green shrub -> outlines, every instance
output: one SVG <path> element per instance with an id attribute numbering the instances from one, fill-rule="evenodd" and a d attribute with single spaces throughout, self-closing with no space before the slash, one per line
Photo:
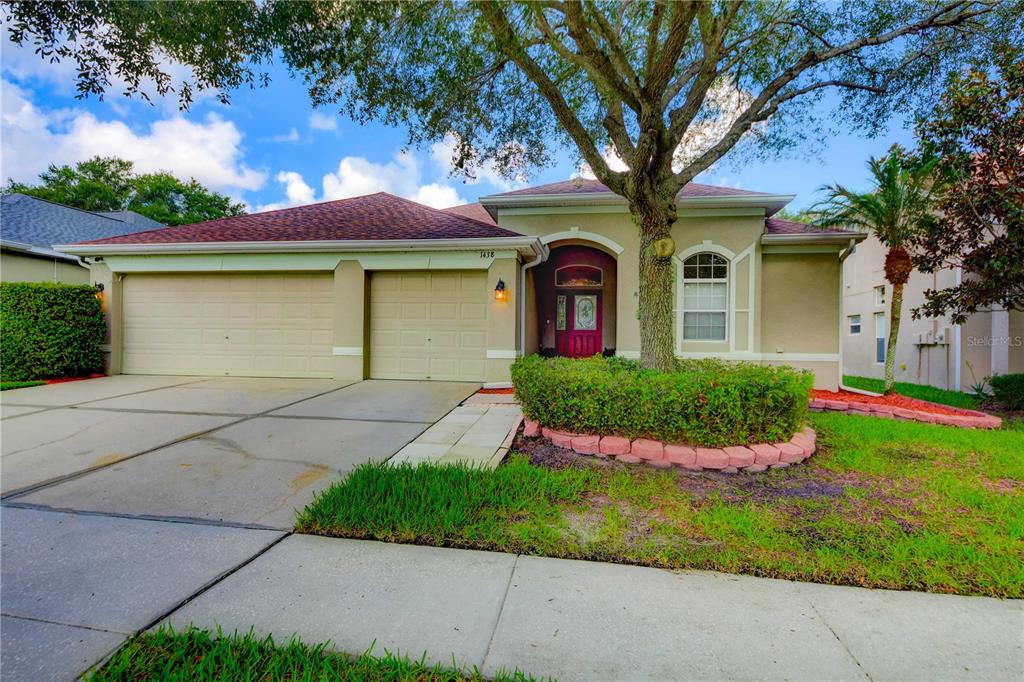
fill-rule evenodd
<path id="1" fill-rule="evenodd" d="M 635 362 L 597 357 L 583 359 L 545 358 L 533 355 L 516 360 L 511 369 L 513 385 L 525 415 L 549 427 L 572 432 L 651 438 L 668 442 L 712 446 L 788 440 L 806 419 L 813 374 L 784 367 L 710 360 L 680 361 L 675 372 L 644 370 Z"/>
<path id="2" fill-rule="evenodd" d="M 1013 410 L 1024 410 L 1024 373 L 1019 373 L 1015 374 L 1010 374 L 998 375 L 991 377 L 989 381 L 996 399 L 1006 407 Z"/>
<path id="3" fill-rule="evenodd" d="M 49 378 L 81 376 L 100 371 L 102 367 L 101 345 L 105 335 L 105 324 L 101 304 L 93 287 L 86 285 L 16 282 L 0 284 L 0 375 L 4 381 L 23 381 Z"/>

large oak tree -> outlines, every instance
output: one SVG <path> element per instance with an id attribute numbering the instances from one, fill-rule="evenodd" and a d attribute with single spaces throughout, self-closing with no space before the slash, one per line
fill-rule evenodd
<path id="1" fill-rule="evenodd" d="M 983 63 L 990 44 L 1021 34 L 1020 5 L 1016 0 L 921 0 L 641 2 L 550 1 L 524 2 L 85 2 L 43 3 L 5 2 L 13 42 L 36 45 L 42 57 L 75 60 L 81 94 L 104 93 L 115 75 L 131 94 L 152 85 L 162 95 L 175 88 L 186 105 L 194 88 L 214 88 L 226 99 L 231 89 L 265 79 L 264 64 L 278 57 L 306 81 L 314 104 L 339 104 L 358 121 L 374 119 L 408 128 L 411 144 L 455 136 L 455 169 L 470 176 L 483 161 L 511 174 L 550 161 L 558 148 L 574 149 L 601 182 L 626 199 L 641 239 L 639 305 L 643 364 L 664 369 L 673 364 L 672 226 L 677 219 L 676 196 L 685 184 L 747 139 L 751 149 L 780 150 L 827 131 L 827 123 L 811 118 L 815 101 L 836 92 L 835 123 L 869 132 L 890 114 L 928 102 L 949 72 L 968 62 Z M 182 83 L 171 82 L 168 60 L 190 65 L 193 76 Z M 616 170 L 609 157 L 624 160 L 627 170 Z"/>

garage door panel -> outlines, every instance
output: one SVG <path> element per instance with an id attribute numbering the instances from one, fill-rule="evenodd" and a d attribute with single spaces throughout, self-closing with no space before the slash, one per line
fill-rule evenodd
<path id="1" fill-rule="evenodd" d="M 485 374 L 486 319 L 488 296 L 485 273 L 481 271 L 439 271 L 435 272 L 380 272 L 372 274 L 370 288 L 370 375 L 375 378 L 483 381 Z"/>
<path id="2" fill-rule="evenodd" d="M 128 275 L 124 285 L 125 312 L 123 368 L 124 373 L 174 373 L 206 375 L 332 377 L 331 342 L 333 335 L 333 275 L 329 273 L 290 273 L 272 274 L 206 274 Z"/>

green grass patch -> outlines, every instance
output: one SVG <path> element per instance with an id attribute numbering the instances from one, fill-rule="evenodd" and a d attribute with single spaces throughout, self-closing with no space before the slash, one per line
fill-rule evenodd
<path id="1" fill-rule="evenodd" d="M 693 474 L 605 463 L 585 458 L 562 468 L 551 468 L 540 455 L 518 455 L 494 471 L 432 465 L 390 467 L 367 463 L 319 495 L 299 516 L 296 528 L 299 532 L 678 568 L 705 569 L 826 583 L 1021 598 L 1024 591 L 1024 430 L 981 431 L 823 412 L 810 417 L 819 434 L 819 452 L 805 464 L 755 475 Z"/>
<path id="2" fill-rule="evenodd" d="M 964 409 L 978 409 L 979 401 L 976 397 L 966 393 L 942 389 L 927 385 L 900 382 L 896 382 L 895 387 L 898 394 L 908 397 Z M 880 393 L 884 393 L 884 380 L 866 377 L 844 376 L 843 383 L 848 387 Z"/>
<path id="3" fill-rule="evenodd" d="M 265 682 L 324 681 L 382 681 L 451 682 L 484 679 L 477 671 L 460 672 L 453 668 L 434 666 L 387 653 L 379 658 L 370 652 L 352 657 L 330 651 L 325 644 L 307 645 L 294 638 L 285 645 L 278 645 L 271 637 L 259 638 L 251 632 L 241 635 L 224 636 L 193 628 L 179 633 L 162 626 L 156 631 L 131 637 L 103 666 L 85 675 L 86 682 L 98 682 L 138 680 L 187 681 L 215 680 L 222 682 L 261 680 Z M 533 679 L 519 673 L 499 674 L 495 679 L 503 682 Z"/>
<path id="4" fill-rule="evenodd" d="M 0 382 L 0 391 L 11 390 L 20 388 L 24 388 L 42 385 L 46 383 L 43 381 L 7 381 L 5 382 Z"/>

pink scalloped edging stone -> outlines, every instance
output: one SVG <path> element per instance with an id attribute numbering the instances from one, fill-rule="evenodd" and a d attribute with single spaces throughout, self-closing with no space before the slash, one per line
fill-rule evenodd
<path id="1" fill-rule="evenodd" d="M 657 460 L 664 459 L 664 444 L 660 441 L 645 439 L 634 439 L 631 445 L 631 454 L 645 460 Z"/>
<path id="2" fill-rule="evenodd" d="M 571 446 L 574 451 L 580 454 L 589 454 L 591 455 L 599 453 L 599 447 L 600 437 L 595 435 L 574 436 L 571 440 Z"/>
<path id="3" fill-rule="evenodd" d="M 695 448 L 696 456 L 696 463 L 706 469 L 722 469 L 729 466 L 729 456 L 724 450 L 717 448 L 699 448 Z"/>
<path id="4" fill-rule="evenodd" d="M 625 437 L 570 433 L 537 425 L 536 429 L 558 447 L 573 449 L 576 453 L 604 458 L 612 457 L 617 461 L 629 464 L 646 464 L 663 470 L 676 466 L 689 471 L 715 471 L 723 473 L 736 473 L 741 472 L 758 473 L 803 461 L 815 451 L 816 434 L 809 426 L 796 433 L 788 443 L 738 445 L 719 448 L 692 447 L 678 444 L 668 444 L 649 439 L 630 440 Z"/>
<path id="5" fill-rule="evenodd" d="M 606 455 L 619 455 L 630 454 L 631 450 L 631 441 L 627 438 L 615 436 L 605 436 L 600 439 L 600 453 Z"/>
<path id="6" fill-rule="evenodd" d="M 541 435 L 541 427 L 539 422 L 526 418 L 524 421 L 524 429 L 523 433 L 524 437 L 536 437 Z"/>
<path id="7" fill-rule="evenodd" d="M 696 463 L 696 451 L 691 447 L 679 445 L 667 444 L 664 447 L 664 452 L 665 460 L 673 464 L 677 464 L 682 466 L 693 465 Z"/>
<path id="8" fill-rule="evenodd" d="M 755 455 L 754 451 L 747 447 L 743 446 L 729 446 L 722 449 L 728 457 L 729 465 L 734 467 L 741 468 L 755 464 Z"/>

